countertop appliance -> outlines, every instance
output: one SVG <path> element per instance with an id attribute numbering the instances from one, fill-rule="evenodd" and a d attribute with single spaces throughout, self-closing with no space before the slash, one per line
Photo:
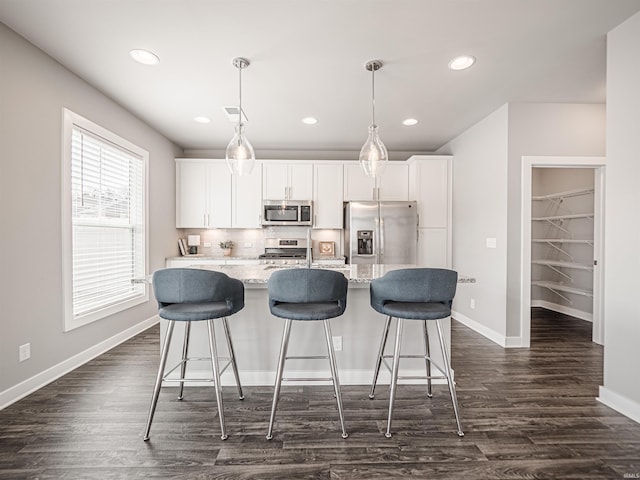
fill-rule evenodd
<path id="1" fill-rule="evenodd" d="M 297 201 L 293 200 L 263 200 L 262 226 L 312 226 L 312 202 L 308 200 Z"/>
<path id="2" fill-rule="evenodd" d="M 303 238 L 265 238 L 265 252 L 258 256 L 262 264 L 287 265 L 303 265 L 307 263 L 307 255 L 312 253 L 307 249 L 308 243 L 307 239 Z"/>
<path id="3" fill-rule="evenodd" d="M 345 246 L 344 251 L 347 256 L 347 262 L 353 264 L 415 264 L 417 260 L 417 230 L 418 226 L 417 205 L 415 201 L 361 201 L 345 203 L 344 220 L 344 238 Z"/>

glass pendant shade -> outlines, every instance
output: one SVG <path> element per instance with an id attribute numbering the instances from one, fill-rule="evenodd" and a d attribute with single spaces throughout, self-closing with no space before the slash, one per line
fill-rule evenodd
<path id="1" fill-rule="evenodd" d="M 255 162 L 255 155 L 253 147 L 246 137 L 244 131 L 244 125 L 242 122 L 243 109 L 242 111 L 242 69 L 248 67 L 250 63 L 246 58 L 238 57 L 233 59 L 232 64 L 239 70 L 239 86 L 238 123 L 235 129 L 235 133 L 227 147 L 225 156 L 228 167 L 232 175 L 237 176 L 243 176 L 250 175 L 253 169 Z"/>
<path id="2" fill-rule="evenodd" d="M 229 143 L 226 150 L 226 162 L 232 174 L 240 176 L 249 175 L 253 169 L 255 161 L 255 155 L 253 147 L 244 134 L 244 125 L 240 124 L 235 127 L 235 134 Z"/>
<path id="3" fill-rule="evenodd" d="M 368 137 L 360 152 L 359 161 L 366 175 L 372 178 L 378 177 L 384 169 L 388 163 L 388 154 L 386 148 L 378 134 L 378 126 L 370 124 L 369 129 Z"/>
<path id="4" fill-rule="evenodd" d="M 386 148 L 379 136 L 378 131 L 378 127 L 375 121 L 375 71 L 379 70 L 382 66 L 382 62 L 378 60 L 371 60 L 365 64 L 365 69 L 371 72 L 372 76 L 372 121 L 369 127 L 368 138 L 361 149 L 359 157 L 360 164 L 366 175 L 374 179 L 378 178 L 388 162 L 388 153 Z"/>

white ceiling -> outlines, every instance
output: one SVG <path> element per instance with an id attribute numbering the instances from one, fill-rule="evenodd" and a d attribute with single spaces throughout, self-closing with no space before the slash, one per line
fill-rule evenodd
<path id="1" fill-rule="evenodd" d="M 380 59 L 385 65 L 376 74 L 376 119 L 388 150 L 426 152 L 435 150 L 502 105 L 509 101 L 601 103 L 605 101 L 605 34 L 640 9 L 640 0 L 0 0 L 1 21 L 183 148 L 224 150 L 234 131 L 221 107 L 238 105 L 238 73 L 230 61 L 239 55 L 248 58 L 252 64 L 243 72 L 243 107 L 249 119 L 246 132 L 258 155 L 271 150 L 360 150 L 371 119 L 371 74 L 363 68 L 367 60 Z M 137 47 L 153 51 L 162 59 L 158 66 L 147 67 L 134 63 L 127 52 Z M 477 63 L 469 70 L 454 73 L 446 67 L 451 58 L 462 53 L 477 56 Z M 402 119 L 415 116 L 421 123 L 412 127 L 401 126 Z M 205 126 L 192 121 L 197 115 L 208 115 L 213 121 Z M 316 116 L 320 122 L 314 126 L 302 125 L 301 117 Z"/>

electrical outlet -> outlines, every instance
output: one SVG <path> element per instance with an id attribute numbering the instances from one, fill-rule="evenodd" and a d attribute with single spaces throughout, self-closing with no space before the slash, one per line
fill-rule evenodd
<path id="1" fill-rule="evenodd" d="M 475 299 L 471 298 L 473 299 L 470 299 L 470 307 L 471 309 L 475 309 L 476 305 L 475 303 Z"/>
<path id="2" fill-rule="evenodd" d="M 334 349 L 336 351 L 342 351 L 342 336 L 334 336 L 332 337 Z"/>
<path id="3" fill-rule="evenodd" d="M 210 242 L 204 242 L 203 246 L 206 248 L 210 248 L 212 245 L 212 243 Z"/>
<path id="4" fill-rule="evenodd" d="M 253 246 L 252 242 L 244 242 L 244 245 L 243 243 L 244 248 L 252 248 Z"/>
<path id="5" fill-rule="evenodd" d="M 30 347 L 30 343 L 25 343 L 27 344 L 20 345 L 19 348 L 19 361 L 22 362 L 30 358 L 31 354 Z"/>

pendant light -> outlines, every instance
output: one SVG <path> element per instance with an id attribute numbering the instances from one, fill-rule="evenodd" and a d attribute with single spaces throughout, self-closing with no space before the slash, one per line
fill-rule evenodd
<path id="1" fill-rule="evenodd" d="M 246 58 L 238 57 L 233 59 L 232 64 L 239 70 L 239 95 L 238 118 L 238 123 L 236 127 L 234 136 L 229 143 L 226 150 L 226 162 L 232 174 L 238 176 L 249 175 L 253 169 L 255 161 L 255 155 L 253 147 L 244 134 L 244 125 L 242 121 L 243 116 L 242 107 L 242 70 L 251 64 Z"/>
<path id="2" fill-rule="evenodd" d="M 388 155 L 387 150 L 380 138 L 378 134 L 378 127 L 375 122 L 375 71 L 379 70 L 382 66 L 382 62 L 378 60 L 371 60 L 365 64 L 366 70 L 372 72 L 372 122 L 369 128 L 368 137 L 360 152 L 359 159 L 361 165 L 366 175 L 372 178 L 379 177 L 382 171 L 388 162 Z"/>

